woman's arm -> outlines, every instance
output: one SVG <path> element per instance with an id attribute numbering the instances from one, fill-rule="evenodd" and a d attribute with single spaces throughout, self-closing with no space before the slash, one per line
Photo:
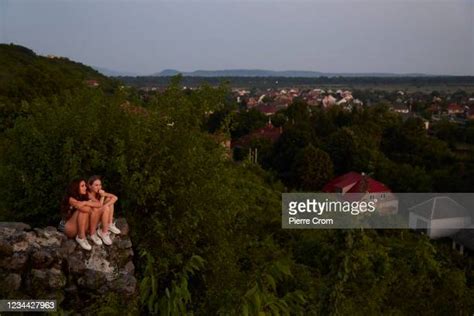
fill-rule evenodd
<path id="1" fill-rule="evenodd" d="M 106 191 L 101 190 L 99 193 L 101 194 L 101 202 L 103 197 L 104 201 L 105 199 L 104 203 L 105 202 L 104 206 L 109 206 L 115 203 L 118 199 L 118 197 L 110 193 L 104 192 Z"/>
<path id="2" fill-rule="evenodd" d="M 85 207 L 90 205 L 87 205 L 88 201 L 79 201 L 71 197 L 69 199 L 69 204 L 75 208 L 79 211 L 85 213 L 90 213 L 90 210 L 86 211 Z"/>
<path id="3" fill-rule="evenodd" d="M 102 205 L 99 201 L 95 200 L 91 200 L 87 201 L 84 201 L 85 204 L 83 205 L 95 208 L 100 208 Z"/>
<path id="4" fill-rule="evenodd" d="M 78 209 L 85 206 L 84 201 L 79 201 L 71 197 L 69 197 L 69 204 L 74 207 Z"/>

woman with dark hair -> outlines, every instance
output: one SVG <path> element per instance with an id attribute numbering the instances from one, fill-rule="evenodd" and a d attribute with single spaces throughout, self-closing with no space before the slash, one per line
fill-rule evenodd
<path id="1" fill-rule="evenodd" d="M 95 230 L 100 218 L 102 227 L 97 231 L 97 235 L 101 238 L 106 245 L 111 245 L 112 241 L 110 238 L 110 233 L 119 234 L 120 230 L 115 225 L 113 221 L 114 205 L 118 198 L 113 194 L 105 192 L 102 188 L 101 178 L 98 176 L 93 176 L 88 179 L 88 197 L 93 201 L 100 203 L 101 207 L 97 211 L 97 216 L 94 212 L 91 218 L 91 237 Z"/>
<path id="2" fill-rule="evenodd" d="M 63 231 L 67 237 L 71 238 L 75 237 L 75 239 L 84 250 L 91 250 L 91 247 L 86 238 L 86 231 L 89 226 L 90 215 L 93 207 L 100 207 L 100 203 L 90 200 L 87 195 L 87 189 L 85 180 L 79 179 L 71 182 L 61 204 L 61 210 L 62 220 L 59 226 L 59 230 Z"/>

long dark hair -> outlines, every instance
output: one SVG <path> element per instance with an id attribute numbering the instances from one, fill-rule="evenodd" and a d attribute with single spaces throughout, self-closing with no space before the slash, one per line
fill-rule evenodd
<path id="1" fill-rule="evenodd" d="M 97 200 L 100 200 L 100 195 L 99 193 L 95 193 L 90 190 L 90 188 L 92 185 L 96 180 L 100 180 L 101 182 L 101 177 L 97 175 L 94 175 L 90 177 L 87 182 L 88 186 L 87 185 L 87 190 L 93 194 Z"/>
<path id="2" fill-rule="evenodd" d="M 80 194 L 80 183 L 82 182 L 86 183 L 84 179 L 80 178 L 81 179 L 76 179 L 71 182 L 68 187 L 61 204 L 61 216 L 65 219 L 67 220 L 71 217 L 72 213 L 69 202 L 69 198 L 73 198 L 79 201 L 87 201 L 87 195 L 84 195 Z"/>

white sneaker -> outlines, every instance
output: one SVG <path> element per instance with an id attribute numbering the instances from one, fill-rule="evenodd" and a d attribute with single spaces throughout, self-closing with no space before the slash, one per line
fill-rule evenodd
<path id="1" fill-rule="evenodd" d="M 82 248 L 86 250 L 91 250 L 92 248 L 90 244 L 88 242 L 86 238 L 82 239 L 81 239 L 77 234 L 75 239 Z"/>
<path id="2" fill-rule="evenodd" d="M 95 244 L 99 246 L 103 244 L 102 240 L 97 236 L 97 231 L 92 235 L 91 234 L 90 238 Z"/>
<path id="3" fill-rule="evenodd" d="M 109 231 L 115 234 L 119 234 L 122 232 L 116 227 L 115 222 L 114 222 L 110 224 L 109 227 Z"/>
<path id="4" fill-rule="evenodd" d="M 105 245 L 110 245 L 112 244 L 112 240 L 110 238 L 110 234 L 109 232 L 105 233 L 103 233 L 101 229 L 96 231 L 98 235 L 102 240 Z"/>

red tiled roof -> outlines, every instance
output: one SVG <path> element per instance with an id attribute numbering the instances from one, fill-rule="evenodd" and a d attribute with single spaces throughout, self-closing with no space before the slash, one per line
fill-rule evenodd
<path id="1" fill-rule="evenodd" d="M 371 193 L 392 192 L 391 191 L 386 185 L 371 178 L 367 176 L 366 179 L 362 179 L 357 182 L 347 193 L 362 193 L 366 192 Z"/>
<path id="2" fill-rule="evenodd" d="M 453 103 L 448 105 L 448 110 L 455 111 L 463 111 L 463 107 L 457 104 Z"/>
<path id="3" fill-rule="evenodd" d="M 349 172 L 332 180 L 326 184 L 323 188 L 324 193 L 325 192 L 333 192 L 338 191 L 335 189 L 341 189 L 353 183 L 357 182 L 361 179 L 362 175 L 356 172 Z"/>
<path id="4" fill-rule="evenodd" d="M 275 114 L 273 113 L 277 112 L 277 107 L 273 105 L 262 105 L 257 107 L 257 109 L 261 112 L 265 114 Z"/>
<path id="5" fill-rule="evenodd" d="M 349 172 L 332 180 L 323 187 L 323 192 L 328 192 L 328 193 L 341 191 L 343 188 L 353 185 L 346 193 L 356 193 L 367 192 L 371 193 L 386 192 L 391 192 L 391 190 L 384 184 L 371 178 L 371 177 L 355 172 Z"/>
<path id="6" fill-rule="evenodd" d="M 255 130 L 249 134 L 242 137 L 232 142 L 232 147 L 240 146 L 244 146 L 248 144 L 252 139 L 258 138 L 262 138 L 270 140 L 272 143 L 277 141 L 282 133 L 281 128 L 274 127 L 270 122 L 266 126 L 259 129 Z"/>

